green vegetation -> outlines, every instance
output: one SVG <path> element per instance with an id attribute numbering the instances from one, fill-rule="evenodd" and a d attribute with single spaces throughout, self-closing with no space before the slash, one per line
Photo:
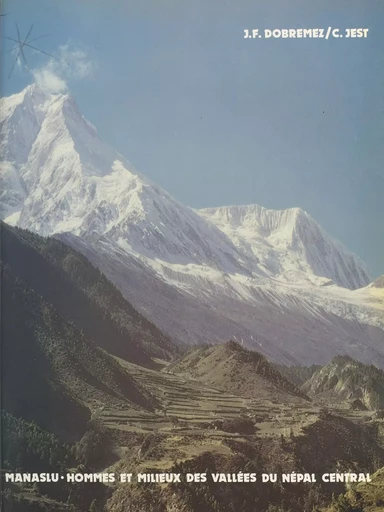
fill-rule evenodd
<path id="1" fill-rule="evenodd" d="M 368 483 L 360 483 L 353 486 L 344 494 L 342 494 L 334 498 L 331 505 L 321 510 L 321 512 L 384 512 L 384 468 L 382 468 L 373 475 L 372 476 L 372 482 Z"/>
<path id="2" fill-rule="evenodd" d="M 90 420 L 87 430 L 82 438 L 75 444 L 74 451 L 77 461 L 87 467 L 100 468 L 102 469 L 111 459 L 111 455 L 113 446 L 111 440 L 108 430 L 100 421 L 94 420 Z"/>
<path id="3" fill-rule="evenodd" d="M 378 443 L 375 431 L 370 426 L 359 425 L 343 417 L 323 412 L 315 423 L 303 428 L 303 436 L 295 438 L 295 453 L 309 472 L 325 473 L 337 467 L 340 472 L 354 470 L 358 472 L 371 472 L 384 464 L 384 450 Z"/>
<path id="4" fill-rule="evenodd" d="M 83 459 L 84 451 L 84 439 L 94 431 L 94 426 L 90 424 L 89 429 L 80 442 L 73 445 L 63 444 L 56 436 L 41 428 L 33 422 L 28 422 L 20 418 L 16 418 L 3 411 L 2 416 L 2 466 L 5 471 L 39 473 L 56 473 L 63 474 Z M 111 493 L 103 484 L 69 484 L 60 481 L 54 484 L 44 483 L 24 484 L 7 484 L 1 497 L 5 512 L 63 511 L 74 512 L 87 511 L 92 501 L 94 510 L 103 511 L 104 503 Z M 84 466 L 77 466 L 81 472 L 88 469 Z M 100 453 L 99 446 L 93 444 L 93 448 Z M 88 466 L 89 471 L 93 471 L 92 466 Z"/>
<path id="5" fill-rule="evenodd" d="M 34 421 L 40 426 L 66 439 L 76 439 L 85 430 L 85 426 L 90 417 L 88 406 L 94 403 L 124 403 L 151 408 L 152 400 L 148 393 L 141 389 L 116 361 L 86 338 L 76 327 L 67 322 L 38 295 L 10 272 L 8 267 L 4 267 L 2 274 L 2 361 L 3 407 L 5 411 L 29 421 Z"/>
<path id="6" fill-rule="evenodd" d="M 253 421 L 247 418 L 233 418 L 235 419 L 226 420 L 222 422 L 221 429 L 225 432 L 233 433 L 250 434 L 254 434 L 256 430 L 255 425 Z"/>
<path id="7" fill-rule="evenodd" d="M 185 482 L 165 486 L 132 484 L 128 489 L 125 485 L 118 487 L 106 505 L 106 512 L 122 512 L 126 510 L 137 512 L 144 510 L 163 512 L 170 510 L 189 512 L 235 512 L 240 510 L 244 512 L 304 512 L 319 512 L 331 501 L 333 492 L 339 493 L 345 489 L 342 485 L 331 486 L 322 482 L 307 484 L 277 483 L 262 483 L 260 478 L 254 483 L 235 483 L 215 482 L 208 476 L 214 473 L 222 473 L 231 475 L 239 473 L 259 473 L 304 472 L 311 471 L 312 463 L 304 450 L 300 452 L 298 448 L 304 440 L 307 449 L 310 445 L 313 455 L 317 442 L 309 431 L 302 436 L 292 438 L 282 445 L 278 438 L 254 438 L 230 443 L 231 451 L 227 454 L 208 452 L 174 464 L 168 471 L 184 474 L 191 473 L 207 473 L 207 481 L 198 484 Z M 338 461 L 331 457 L 328 462 L 324 461 L 334 449 L 334 444 L 328 447 L 324 459 L 319 454 L 313 464 L 318 463 L 316 474 L 320 474 L 331 467 L 335 470 L 339 463 L 347 465 L 350 460 L 349 449 L 346 442 L 338 453 Z M 328 428 L 331 436 L 336 433 L 335 444 L 339 443 L 343 435 L 352 427 L 344 425 L 344 429 L 340 429 L 340 420 L 332 415 L 321 420 L 322 428 Z M 362 468 L 369 457 L 365 455 L 366 444 L 355 448 L 355 454 Z M 372 451 L 379 450 L 372 436 L 368 443 Z M 356 512 L 360 509 L 338 508 L 331 512 L 341 511 Z M 344 503 L 344 497 L 339 497 L 337 503 Z M 150 471 L 152 466 L 148 465 L 145 470 Z M 381 464 L 384 459 L 381 453 Z"/>
<path id="8" fill-rule="evenodd" d="M 2 237 L 2 260 L 16 276 L 33 289 L 65 319 L 73 324 L 100 347 L 115 355 L 140 364 L 152 365 L 151 356 L 168 359 L 179 350 L 156 326 L 145 318 L 128 302 L 111 282 L 83 256 L 55 238 L 44 238 L 36 234 L 1 223 Z"/>
<path id="9" fill-rule="evenodd" d="M 72 458 L 71 450 L 67 445 L 63 444 L 52 434 L 40 428 L 33 422 L 28 422 L 19 418 L 16 418 L 6 412 L 2 412 L 2 451 L 3 465 L 4 469 L 15 471 L 46 472 L 60 472 L 69 464 Z"/>

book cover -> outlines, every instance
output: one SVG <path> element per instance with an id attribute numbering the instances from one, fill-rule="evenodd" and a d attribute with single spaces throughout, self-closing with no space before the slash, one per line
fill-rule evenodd
<path id="1" fill-rule="evenodd" d="M 184 0 L 5 0 L 1 7 L 0 193 L 1 251 L 1 511 L 8 512 L 376 512 L 384 511 L 384 186 L 383 5 L 381 1 L 341 0 L 310 3 L 294 0 L 215 0 L 188 2 Z"/>

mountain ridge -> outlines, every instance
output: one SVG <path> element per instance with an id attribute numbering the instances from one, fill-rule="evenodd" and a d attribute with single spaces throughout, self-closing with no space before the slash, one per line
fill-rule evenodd
<path id="1" fill-rule="evenodd" d="M 91 409 L 98 404 L 115 403 L 136 409 L 144 408 L 151 409 L 154 405 L 153 399 L 113 358 L 98 347 L 71 323 L 67 322 L 31 288 L 18 277 L 13 274 L 8 264 L 2 263 L 2 383 L 3 387 L 2 400 L 2 409 L 17 417 L 21 417 L 57 434 L 64 439 L 76 439 L 85 431 L 87 423 L 91 417 Z"/>
<path id="2" fill-rule="evenodd" d="M 144 243 L 130 242 L 131 247 L 144 253 L 154 248 L 150 244 L 154 242 L 161 258 L 173 263 L 169 256 L 177 256 L 175 263 L 219 264 L 219 268 L 247 273 L 245 267 L 253 273 L 263 276 L 263 269 L 257 268 L 258 258 L 243 251 L 239 254 L 225 230 L 216 228 L 215 217 L 219 212 L 226 212 L 227 220 L 233 221 L 235 213 L 245 216 L 247 221 L 247 212 L 253 211 L 253 229 L 260 225 L 269 243 L 272 232 L 279 223 L 288 228 L 281 242 L 293 251 L 298 244 L 302 244 L 308 230 L 316 229 L 323 248 L 328 246 L 323 240 L 325 233 L 307 213 L 297 207 L 284 210 L 269 210 L 258 205 L 222 207 L 197 211 L 182 206 L 167 193 L 157 187 L 135 170 L 128 161 L 98 137 L 96 129 L 84 119 L 71 95 L 48 95 L 35 86 L 31 86 L 15 97 L 22 99 L 23 111 L 28 107 L 28 117 L 35 121 L 35 130 L 22 140 L 29 155 L 23 155 L 20 172 L 27 195 L 17 223 L 24 228 L 34 227 L 44 235 L 70 231 L 82 236 L 106 235 L 115 242 L 122 233 L 130 232 L 130 238 L 139 238 L 145 232 Z M 339 275 L 337 269 L 322 268 L 325 277 L 342 286 L 354 288 L 369 284 L 370 277 L 363 263 L 351 254 L 336 239 L 331 242 L 342 248 L 351 260 L 352 266 L 347 278 Z M 21 108 L 14 99 L 12 108 L 3 108 L 8 115 L 3 115 L 1 121 L 5 147 L 4 160 L 15 159 L 20 154 L 13 152 L 11 130 L 21 130 L 13 121 L 14 112 Z M 76 199 L 73 193 L 74 187 L 80 187 L 81 201 Z M 119 187 L 123 187 L 123 194 L 112 199 L 109 193 L 118 195 Z M 205 219 L 209 217 L 210 222 L 202 224 L 196 214 Z M 303 258 L 310 249 L 306 247 L 299 252 Z M 173 230 L 183 227 L 174 239 Z M 188 260 L 181 258 L 187 249 Z M 40 202 L 43 194 L 47 197 L 45 203 Z M 144 219 L 146 224 L 144 229 L 140 224 Z M 207 246 L 209 238 L 213 243 Z"/>
<path id="3" fill-rule="evenodd" d="M 271 271 L 272 277 L 275 277 L 276 269 L 270 267 L 269 263 L 270 255 L 262 252 L 273 249 L 278 252 L 284 249 L 297 251 L 309 270 L 319 277 L 324 276 L 339 285 L 352 289 L 361 287 L 369 283 L 371 279 L 369 272 L 362 260 L 349 251 L 345 246 L 329 234 L 306 212 L 302 209 L 297 207 L 280 210 L 268 209 L 256 204 L 249 205 L 231 205 L 223 207 L 200 209 L 200 213 L 211 220 L 220 228 L 245 249 L 247 244 L 251 250 L 263 259 L 263 266 Z M 267 250 L 260 243 L 260 238 L 266 238 L 268 242 Z M 277 276 L 284 274 L 285 268 L 278 268 Z M 304 270 L 300 267 L 296 269 L 288 269 L 289 274 L 288 278 L 292 276 L 292 270 Z M 321 284 L 332 284 L 325 279 Z M 313 251 L 313 247 L 319 247 L 319 252 Z M 332 263 L 337 261 L 342 263 L 338 266 Z M 347 264 L 343 263 L 346 258 Z"/>
<path id="4" fill-rule="evenodd" d="M 239 340 L 284 363 L 323 363 L 332 356 L 350 350 L 352 355 L 368 360 L 378 359 L 384 365 L 382 346 L 384 323 L 378 298 L 359 294 L 357 288 L 368 285 L 370 278 L 365 266 L 359 259 L 323 231 L 311 217 L 300 209 L 287 210 L 281 214 L 255 206 L 248 206 L 260 215 L 250 232 L 247 225 L 234 228 L 210 210 L 197 211 L 183 205 L 142 175 L 121 155 L 100 139 L 94 127 L 84 119 L 71 96 L 46 96 L 34 86 L 21 95 L 1 100 L 5 106 L 0 128 L 8 151 L 1 167 L 3 217 L 6 222 L 48 236 L 56 236 L 81 252 L 113 282 L 130 302 L 172 339 L 188 343 L 220 342 L 229 337 Z M 17 161 L 12 151 L 21 145 L 25 150 Z M 276 221 L 285 216 L 285 226 Z M 35 128 L 25 133 L 23 126 Z M 231 212 L 245 207 L 231 207 Z"/>
<path id="5" fill-rule="evenodd" d="M 160 331 L 125 300 L 119 291 L 81 254 L 73 250 L 67 245 L 54 238 L 43 238 L 36 234 L 8 226 L 0 221 L 2 249 L 1 256 L 2 262 L 10 267 L 15 274 L 38 293 L 61 314 L 64 319 L 75 324 L 99 346 L 114 355 L 144 366 L 154 366 L 151 357 L 160 357 L 169 360 L 179 349 Z"/>
<path id="6" fill-rule="evenodd" d="M 372 365 L 365 365 L 346 355 L 336 357 L 327 365 L 317 370 L 300 388 L 311 396 L 337 397 L 341 399 L 353 401 L 361 403 L 368 409 L 373 410 L 384 409 L 384 372 Z"/>
<path id="7" fill-rule="evenodd" d="M 249 350 L 232 340 L 224 344 L 201 348 L 189 353 L 170 366 L 171 370 L 175 373 L 187 376 L 224 391 L 253 398 L 259 398 L 263 393 L 272 399 L 287 395 L 301 399 L 308 400 L 307 396 L 290 381 L 283 376 L 263 355 L 255 351 Z"/>

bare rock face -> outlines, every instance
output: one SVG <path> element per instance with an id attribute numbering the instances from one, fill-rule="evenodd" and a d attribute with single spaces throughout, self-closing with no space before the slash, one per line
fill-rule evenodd
<path id="1" fill-rule="evenodd" d="M 351 407 L 357 410 L 378 410 L 384 408 L 384 372 L 381 370 L 371 365 L 365 365 L 347 356 L 338 356 L 332 360 L 329 364 L 315 372 L 311 378 L 300 388 L 310 396 L 318 396 L 322 395 L 331 397 L 335 397 L 350 401 Z"/>
<path id="2" fill-rule="evenodd" d="M 384 275 L 383 275 L 378 278 L 372 283 L 372 287 L 379 288 L 384 288 Z"/>

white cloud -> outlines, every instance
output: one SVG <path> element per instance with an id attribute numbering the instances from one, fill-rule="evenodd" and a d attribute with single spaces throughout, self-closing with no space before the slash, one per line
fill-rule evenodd
<path id="1" fill-rule="evenodd" d="M 32 69 L 31 71 L 37 84 L 44 89 L 52 93 L 60 93 L 65 92 L 68 88 L 68 82 L 83 79 L 91 76 L 94 71 L 96 66 L 94 61 L 89 57 L 89 53 L 85 48 L 81 48 L 70 42 L 65 45 L 60 46 L 54 58 L 51 58 L 43 67 Z"/>
<path id="2" fill-rule="evenodd" d="M 56 93 L 64 93 L 67 89 L 67 85 L 66 81 L 49 69 L 48 65 L 44 68 L 36 69 L 32 70 L 33 75 L 37 84 L 43 89 L 55 94 Z"/>

